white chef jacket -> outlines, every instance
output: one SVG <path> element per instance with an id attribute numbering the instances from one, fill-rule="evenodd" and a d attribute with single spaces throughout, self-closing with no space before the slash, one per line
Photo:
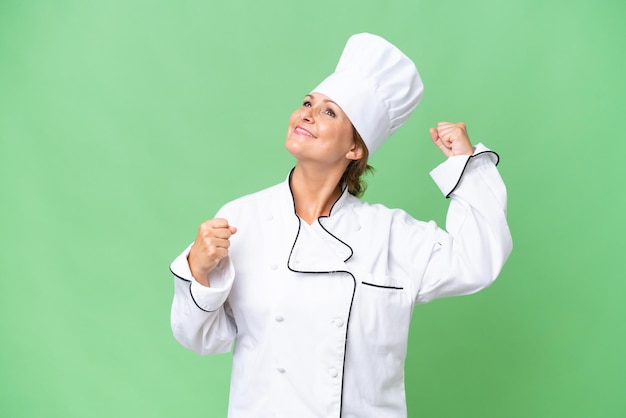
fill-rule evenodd
<path id="1" fill-rule="evenodd" d="M 451 198 L 445 232 L 434 223 L 415 220 L 404 211 L 366 203 L 345 191 L 335 203 L 327 217 L 321 217 L 310 225 L 296 216 L 289 181 L 230 202 L 221 208 L 216 217 L 225 218 L 239 230 L 231 238 L 229 253 L 210 274 L 210 287 L 201 286 L 191 275 L 187 260 L 190 246 L 171 264 L 175 285 L 171 322 L 174 337 L 184 346 L 200 354 L 228 352 L 234 344 L 228 417 L 233 418 L 406 417 L 404 368 L 410 319 L 414 305 L 442 297 L 473 293 L 492 284 L 513 247 L 506 219 L 506 189 L 496 168 L 498 156 L 479 143 L 474 155 L 452 157 L 432 171 L 431 175 L 444 194 Z"/>

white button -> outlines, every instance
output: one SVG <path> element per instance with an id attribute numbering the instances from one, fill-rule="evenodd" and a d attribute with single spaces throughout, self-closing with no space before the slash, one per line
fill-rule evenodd
<path id="1" fill-rule="evenodd" d="M 285 373 L 285 369 L 283 368 L 279 368 L 281 367 L 277 368 L 277 371 L 282 374 L 283 373 Z"/>
<path id="2" fill-rule="evenodd" d="M 284 321 L 284 317 L 280 315 L 278 315 L 275 317 L 275 321 L 278 322 L 282 322 Z"/>
<path id="3" fill-rule="evenodd" d="M 328 371 L 330 377 L 335 378 L 338 376 L 338 372 L 337 369 L 334 368 L 330 368 Z"/>
<path id="4" fill-rule="evenodd" d="M 272 221 L 273 219 L 273 215 L 271 214 L 269 214 L 266 219 L 269 221 Z"/>
<path id="5" fill-rule="evenodd" d="M 278 265 L 276 264 L 272 264 L 271 267 L 271 269 L 275 271 L 276 270 L 278 269 Z"/>
<path id="6" fill-rule="evenodd" d="M 358 231 L 362 228 L 361 227 L 360 225 L 356 225 L 354 228 L 355 231 Z"/>
<path id="7" fill-rule="evenodd" d="M 340 319 L 337 319 L 333 321 L 336 326 L 338 327 L 342 327 L 344 325 L 344 321 Z"/>

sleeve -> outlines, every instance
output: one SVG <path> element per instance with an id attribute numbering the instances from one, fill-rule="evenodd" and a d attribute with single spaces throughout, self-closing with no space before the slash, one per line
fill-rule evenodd
<path id="1" fill-rule="evenodd" d="M 235 276 L 235 272 L 230 257 L 225 257 L 210 273 L 209 280 L 212 287 L 206 287 L 197 282 L 192 276 L 187 259 L 191 245 L 171 263 L 170 269 L 174 276 L 174 296 L 171 311 L 171 324 L 173 335 L 181 345 L 201 355 L 229 352 L 236 333 L 236 326 L 231 310 L 227 301 Z"/>
<path id="2" fill-rule="evenodd" d="M 451 157 L 431 172 L 431 176 L 445 196 L 451 198 L 446 220 L 446 231 L 438 228 L 434 232 L 431 252 L 418 289 L 416 303 L 424 303 L 440 297 L 454 296 L 474 293 L 488 286 L 496 279 L 512 249 L 512 240 L 506 218 L 507 193 L 506 188 L 496 167 L 499 159 L 498 155 L 481 144 L 477 144 L 473 155 Z"/>

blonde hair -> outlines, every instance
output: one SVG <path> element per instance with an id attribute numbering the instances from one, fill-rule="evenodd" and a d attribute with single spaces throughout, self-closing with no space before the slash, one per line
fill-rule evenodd
<path id="1" fill-rule="evenodd" d="M 365 191 L 367 186 L 366 183 L 362 177 L 366 174 L 374 170 L 368 163 L 369 152 L 366 145 L 357 130 L 353 127 L 353 139 L 357 145 L 361 147 L 363 151 L 362 157 L 358 160 L 351 161 L 344 172 L 340 181 L 340 184 L 344 185 L 348 188 L 348 192 L 358 197 L 361 197 Z"/>

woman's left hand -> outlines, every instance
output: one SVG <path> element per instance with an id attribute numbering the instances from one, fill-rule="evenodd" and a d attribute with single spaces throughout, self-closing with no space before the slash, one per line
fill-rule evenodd
<path id="1" fill-rule="evenodd" d="M 445 122 L 439 122 L 436 128 L 430 128 L 430 134 L 433 141 L 442 152 L 448 157 L 460 155 L 471 155 L 474 153 L 474 149 L 470 141 L 465 124 L 461 122 L 457 123 Z"/>

